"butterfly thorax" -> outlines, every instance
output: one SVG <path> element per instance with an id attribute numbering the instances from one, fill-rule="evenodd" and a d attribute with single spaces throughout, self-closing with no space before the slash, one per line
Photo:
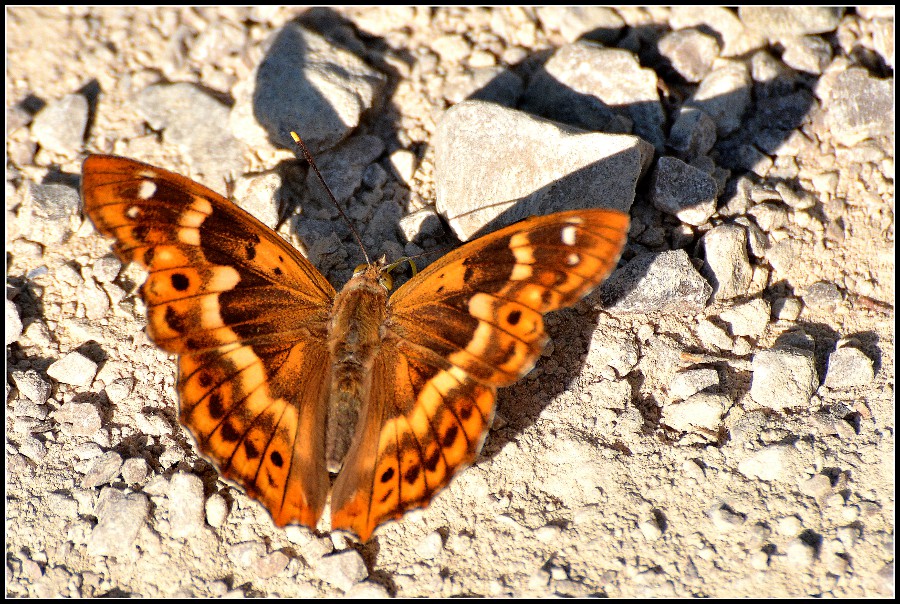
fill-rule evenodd
<path id="1" fill-rule="evenodd" d="M 327 413 L 326 436 L 326 458 L 330 473 L 339 470 L 353 437 L 361 409 L 371 386 L 373 364 L 381 346 L 387 312 L 388 290 L 380 283 L 381 267 L 377 265 L 370 265 L 355 275 L 335 297 L 329 331 L 328 343 L 332 361 L 331 394 Z"/>

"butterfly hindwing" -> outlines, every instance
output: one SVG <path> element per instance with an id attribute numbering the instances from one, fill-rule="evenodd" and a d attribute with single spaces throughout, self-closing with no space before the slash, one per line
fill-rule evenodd
<path id="1" fill-rule="evenodd" d="M 404 341 L 390 338 L 376 359 L 372 388 L 351 448 L 333 488 L 332 499 L 332 528 L 351 530 L 365 540 L 380 523 L 397 518 L 410 509 L 426 506 L 437 492 L 444 488 L 458 471 L 470 464 L 480 449 L 493 417 L 495 388 L 476 381 L 435 353 L 413 347 Z"/>
<path id="2" fill-rule="evenodd" d="M 572 305 L 598 285 L 614 267 L 627 236 L 628 216 L 620 212 L 598 209 L 573 211 L 531 218 L 469 243 L 438 260 L 397 290 L 390 299 L 386 343 L 379 358 L 369 402 L 332 496 L 333 527 L 351 529 L 365 540 L 377 524 L 427 504 L 459 471 L 474 461 L 493 419 L 496 388 L 513 383 L 532 368 L 547 341 L 542 314 Z"/>
<path id="3" fill-rule="evenodd" d="M 249 494 L 263 502 L 279 526 L 296 521 L 313 527 L 325 504 L 329 478 L 324 466 L 324 419 L 328 374 L 327 327 L 334 289 L 307 260 L 269 228 L 216 193 L 180 175 L 125 158 L 95 155 L 84 160 L 82 193 L 87 214 L 102 233 L 115 238 L 114 249 L 123 261 L 137 261 L 149 271 L 141 292 L 148 312 L 148 334 L 160 348 L 179 355 L 180 416 L 201 450 L 225 476 L 241 484 Z M 301 387 L 297 375 L 305 376 Z"/>

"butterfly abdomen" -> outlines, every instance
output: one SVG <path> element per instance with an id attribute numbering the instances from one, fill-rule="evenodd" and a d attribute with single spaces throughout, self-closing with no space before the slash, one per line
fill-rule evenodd
<path id="1" fill-rule="evenodd" d="M 335 298 L 329 330 L 328 342 L 332 361 L 332 389 L 327 412 L 326 433 L 326 459 L 330 472 L 338 471 L 352 441 L 361 410 L 371 388 L 374 360 L 380 349 L 384 321 L 386 316 L 387 291 L 378 281 L 379 270 L 375 267 L 368 267 L 366 271 L 350 280 Z"/>

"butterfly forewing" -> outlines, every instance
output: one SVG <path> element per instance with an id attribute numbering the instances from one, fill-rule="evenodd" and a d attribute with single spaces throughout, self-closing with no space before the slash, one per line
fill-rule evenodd
<path id="1" fill-rule="evenodd" d="M 629 216 L 613 210 L 588 209 L 531 218 L 471 242 L 440 259 L 398 290 L 390 299 L 391 328 L 399 337 L 425 349 L 433 350 L 480 381 L 497 386 L 509 385 L 530 370 L 546 342 L 542 314 L 572 305 L 602 282 L 616 264 L 627 234 Z"/>
<path id="2" fill-rule="evenodd" d="M 333 287 L 310 263 L 269 228 L 216 193 L 182 176 L 125 158 L 95 155 L 88 158 L 83 165 L 82 193 L 87 214 L 102 233 L 117 239 L 114 248 L 123 261 L 137 261 L 150 273 L 140 292 L 148 308 L 148 334 L 162 349 L 179 354 L 180 417 L 201 448 L 225 476 L 241 484 L 250 495 L 262 501 L 279 525 L 297 521 L 314 527 L 327 498 L 328 476 L 324 464 L 323 426 L 329 374 L 326 342 Z M 303 376 L 303 387 L 298 387 L 298 376 Z"/>
<path id="3" fill-rule="evenodd" d="M 620 212 L 596 209 L 567 212 L 529 219 L 469 243 L 440 259 L 400 288 L 390 299 L 388 323 L 376 379 L 368 405 L 332 497 L 333 527 L 351 529 L 365 540 L 378 524 L 427 503 L 462 469 L 474 461 L 493 418 L 496 388 L 516 381 L 531 369 L 547 341 L 542 314 L 572 305 L 599 284 L 615 266 L 627 236 L 628 216 Z"/>

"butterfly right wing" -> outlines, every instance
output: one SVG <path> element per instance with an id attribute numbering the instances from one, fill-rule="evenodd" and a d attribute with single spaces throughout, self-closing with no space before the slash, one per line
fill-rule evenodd
<path id="1" fill-rule="evenodd" d="M 324 463 L 324 425 L 330 366 L 326 343 L 329 313 L 335 293 L 330 284 L 307 260 L 269 228 L 221 196 L 183 176 L 122 157 L 92 155 L 83 164 L 82 190 L 85 210 L 100 232 L 115 239 L 114 249 L 123 262 L 136 261 L 150 272 L 140 292 L 147 306 L 149 336 L 162 349 L 179 355 L 180 420 L 195 438 L 199 449 L 222 473 L 264 504 L 279 527 L 295 521 L 314 528 L 325 504 L 330 482 Z"/>
<path id="2" fill-rule="evenodd" d="M 492 421 L 496 388 L 514 383 L 532 368 L 547 341 L 542 314 L 572 305 L 602 282 L 616 264 L 628 234 L 628 215 L 617 211 L 594 209 L 563 212 L 528 219 L 468 243 L 433 263 L 395 292 L 389 302 L 389 319 L 362 420 L 332 492 L 332 527 L 351 530 L 365 540 L 380 523 L 426 504 L 463 468 L 474 461 Z"/>
<path id="3" fill-rule="evenodd" d="M 395 338 L 389 338 L 383 342 L 374 364 L 369 398 L 361 412 L 353 442 L 331 492 L 332 528 L 352 531 L 365 542 L 377 526 L 389 520 L 396 519 L 410 509 L 426 506 L 457 472 L 472 462 L 480 449 L 494 414 L 495 387 L 479 383 L 455 368 L 444 358 Z"/>

